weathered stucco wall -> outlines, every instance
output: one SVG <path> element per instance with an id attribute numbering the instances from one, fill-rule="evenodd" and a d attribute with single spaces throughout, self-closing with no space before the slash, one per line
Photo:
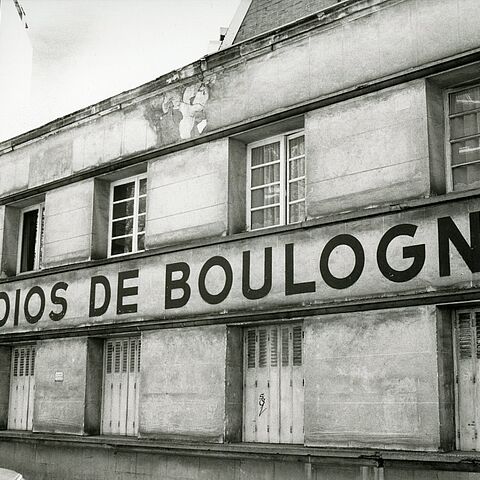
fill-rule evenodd
<path id="1" fill-rule="evenodd" d="M 377 446 L 385 448 L 439 449 L 440 436 L 435 307 L 413 307 L 407 308 L 322 316 L 324 317 L 305 319 L 305 444 L 312 446 L 340 446 L 344 447 Z"/>
<path id="2" fill-rule="evenodd" d="M 429 156 L 427 134 L 427 118 L 424 80 L 418 80 L 348 101 L 331 105 L 308 113 L 305 119 L 307 186 L 307 215 L 313 218 L 334 212 L 351 210 L 356 208 L 394 202 L 411 197 L 421 197 L 430 195 Z"/>
<path id="3" fill-rule="evenodd" d="M 64 339 L 46 340 L 38 343 L 35 364 L 35 394 L 34 407 L 33 430 L 37 432 L 68 433 L 73 434 L 83 434 L 85 422 L 85 393 L 87 381 L 87 338 Z M 56 372 L 63 372 L 63 381 L 55 381 Z"/>
<path id="4" fill-rule="evenodd" d="M 50 182 L 131 154 L 180 142 L 231 125 L 264 115 L 407 69 L 475 48 L 480 43 L 480 31 L 477 27 L 478 3 L 474 0 L 467 0 L 418 2 L 414 0 L 390 1 L 371 0 L 358 2 L 347 8 L 348 17 L 341 11 L 326 19 L 333 22 L 292 39 L 275 43 L 275 48 L 254 41 L 249 47 L 243 46 L 241 55 L 226 65 L 208 69 L 209 63 L 225 54 L 220 52 L 206 60 L 207 71 L 201 73 L 199 64 L 192 65 L 164 80 L 166 86 L 144 96 L 118 97 L 118 104 L 112 99 L 113 111 L 102 116 L 94 115 L 71 127 L 67 127 L 43 138 L 18 146 L 1 156 L 0 196 Z"/>
<path id="5" fill-rule="evenodd" d="M 226 326 L 212 326 L 210 327 L 186 328 L 145 332 L 142 338 L 142 373 L 139 406 L 139 425 L 140 435 L 180 439 L 222 441 L 225 433 L 225 383 L 226 361 Z"/>
<path id="6" fill-rule="evenodd" d="M 45 199 L 45 223 L 43 265 L 47 267 L 91 259 L 92 246 L 92 219 L 93 211 L 94 179 L 68 185 L 48 192 Z M 106 223 L 103 228 L 109 228 Z"/>
<path id="7" fill-rule="evenodd" d="M 173 244 L 197 238 L 222 235 L 226 233 L 228 226 L 228 139 L 222 139 L 168 155 L 149 163 L 148 174 L 148 189 L 146 243 L 150 248 L 167 244 Z"/>

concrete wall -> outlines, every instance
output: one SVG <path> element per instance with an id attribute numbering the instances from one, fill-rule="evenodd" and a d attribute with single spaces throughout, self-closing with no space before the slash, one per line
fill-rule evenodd
<path id="1" fill-rule="evenodd" d="M 84 434 L 86 389 L 87 381 L 87 347 L 88 343 L 86 338 L 63 339 L 47 340 L 38 343 L 35 364 L 35 391 L 33 429 L 36 432 L 42 432 L 80 434 Z M 63 373 L 63 381 L 55 381 L 55 375 L 58 371 Z"/>
<path id="2" fill-rule="evenodd" d="M 146 238 L 147 247 L 152 247 L 180 242 L 202 237 L 219 236 L 226 233 L 228 226 L 228 139 L 222 139 L 168 155 L 150 163 L 149 168 Z"/>
<path id="3" fill-rule="evenodd" d="M 208 327 L 173 329 L 145 332 L 142 338 L 142 373 L 139 404 L 139 430 L 141 436 L 153 436 L 161 438 L 187 438 L 191 440 L 205 440 L 222 441 L 225 433 L 226 326 L 212 326 Z"/>
<path id="4" fill-rule="evenodd" d="M 440 435 L 436 329 L 435 307 L 412 307 L 408 308 L 332 315 L 305 320 L 305 444 L 312 446 L 374 446 L 386 448 L 437 449 L 440 443 Z"/>
<path id="5" fill-rule="evenodd" d="M 264 115 L 407 69 L 475 48 L 480 43 L 480 30 L 478 26 L 478 2 L 471 0 L 417 2 L 413 0 L 405 0 L 398 2 L 374 0 L 356 2 L 346 10 L 325 19 L 326 25 L 310 31 L 307 37 L 300 36 L 261 50 L 264 44 L 253 44 L 222 69 L 202 72 L 202 81 L 196 75 L 199 65 L 189 66 L 165 79 L 162 87 L 141 97 L 132 93 L 117 99 L 117 103 L 123 101 L 121 109 L 95 117 L 95 108 L 90 111 L 91 116 L 75 126 L 65 128 L 50 135 L 19 146 L 1 156 L 0 196 L 50 182 L 150 148 L 171 145 L 228 126 Z M 212 56 L 209 61 L 219 60 L 225 51 Z M 404 25 L 401 33 L 397 25 Z"/>
<path id="6" fill-rule="evenodd" d="M 92 239 L 92 224 L 94 189 L 94 179 L 72 184 L 47 192 L 45 203 L 45 225 L 43 259 L 43 267 L 49 267 L 91 259 Z M 103 226 L 108 229 L 108 222 Z"/>
<path id="7" fill-rule="evenodd" d="M 306 150 L 307 208 L 308 216 L 312 218 L 331 213 L 398 201 L 411 197 L 422 197 L 430 195 L 429 148 L 427 133 L 427 117 L 425 87 L 424 80 L 419 80 L 310 112 L 305 117 Z"/>

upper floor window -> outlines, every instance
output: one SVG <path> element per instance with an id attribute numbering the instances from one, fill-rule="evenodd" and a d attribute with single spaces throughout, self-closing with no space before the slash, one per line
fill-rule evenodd
<path id="1" fill-rule="evenodd" d="M 247 224 L 250 230 L 254 230 L 287 224 L 301 222 L 305 217 L 305 142 L 304 131 L 273 137 L 257 142 L 248 145 L 247 188 Z"/>
<path id="2" fill-rule="evenodd" d="M 448 124 L 449 135 L 447 149 L 450 160 L 450 165 L 448 173 L 452 190 L 460 190 L 480 187 L 480 85 L 449 91 L 448 96 Z"/>
<path id="3" fill-rule="evenodd" d="M 111 256 L 124 254 L 141 251 L 145 249 L 146 194 L 147 180 L 146 175 L 142 174 L 117 181 L 111 184 L 110 205 L 109 238 L 108 255 Z"/>
<path id="4" fill-rule="evenodd" d="M 20 224 L 18 248 L 17 263 L 17 272 L 20 273 L 39 269 L 41 265 L 41 260 L 43 244 L 44 228 L 44 204 L 41 203 L 22 209 L 20 213 Z"/>

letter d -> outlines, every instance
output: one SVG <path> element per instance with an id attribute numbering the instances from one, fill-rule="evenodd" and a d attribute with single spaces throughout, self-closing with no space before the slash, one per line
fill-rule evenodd
<path id="1" fill-rule="evenodd" d="M 95 276 L 91 278 L 90 294 L 89 309 L 89 317 L 95 317 L 103 315 L 108 309 L 111 297 L 111 289 L 110 284 L 107 278 L 103 276 Z M 99 284 L 103 286 L 104 290 L 104 299 L 103 304 L 97 307 L 95 305 L 97 286 Z"/>

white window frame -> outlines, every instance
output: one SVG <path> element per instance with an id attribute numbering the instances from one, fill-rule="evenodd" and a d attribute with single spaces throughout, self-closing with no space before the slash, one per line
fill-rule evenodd
<path id="1" fill-rule="evenodd" d="M 303 178 L 306 185 L 306 174 L 293 180 L 289 179 L 289 161 L 299 157 L 288 158 L 288 141 L 295 138 L 303 136 L 306 143 L 305 132 L 303 129 L 288 132 L 253 142 L 247 145 L 246 205 L 246 222 L 248 231 L 257 231 L 290 224 L 301 223 L 303 219 L 298 222 L 289 222 L 291 205 L 306 201 L 306 196 L 302 199 L 290 202 L 289 198 L 290 190 L 290 184 Z M 260 168 L 276 163 L 280 163 L 280 203 L 265 205 L 253 208 L 253 212 L 279 205 L 280 209 L 280 221 L 278 224 L 259 228 L 252 228 L 251 217 L 252 212 L 251 201 L 251 195 L 252 189 L 251 182 L 252 160 L 252 149 L 273 143 L 280 142 L 280 157 L 279 161 L 254 166 L 253 169 Z M 254 189 L 261 189 L 277 183 L 276 181 L 271 183 L 252 188 Z M 306 152 L 304 155 L 306 169 Z"/>
<path id="2" fill-rule="evenodd" d="M 36 204 L 24 208 L 20 210 L 19 232 L 17 251 L 17 267 L 16 269 L 18 274 L 41 269 L 41 259 L 43 247 L 43 236 L 42 221 L 44 213 L 45 205 L 43 202 Z M 35 253 L 34 266 L 33 270 L 26 270 L 21 273 L 22 252 L 23 242 L 24 214 L 36 210 L 38 211 L 35 243 Z"/>
<path id="3" fill-rule="evenodd" d="M 141 173 L 143 174 L 136 175 L 112 182 L 110 185 L 109 208 L 108 244 L 108 257 L 118 257 L 142 251 L 138 249 L 138 220 L 139 214 L 138 214 L 140 191 L 140 181 L 147 178 L 147 173 Z M 135 182 L 134 203 L 133 223 L 132 244 L 132 251 L 119 254 L 112 254 L 112 249 L 113 217 L 113 211 L 114 201 L 114 188 L 120 185 Z M 131 216 L 115 219 L 115 221 L 130 217 Z M 123 238 L 131 236 L 127 235 L 123 237 L 114 237 L 117 238 Z M 120 203 L 126 200 L 122 200 L 117 202 Z M 144 196 L 147 198 L 147 192 Z M 145 218 L 147 214 L 145 210 Z"/>
<path id="4" fill-rule="evenodd" d="M 450 130 L 450 119 L 463 114 L 450 114 L 450 103 L 449 101 L 450 95 L 465 90 L 478 86 L 480 87 L 480 83 L 473 83 L 468 85 L 464 85 L 453 88 L 446 89 L 444 92 L 444 115 L 445 119 L 444 132 L 445 143 L 446 173 L 446 189 L 448 193 L 456 191 L 463 191 L 467 189 L 458 190 L 454 190 L 452 169 L 467 164 L 463 164 L 452 167 L 452 142 L 456 142 L 460 140 L 451 141 Z M 480 137 L 480 134 L 465 137 L 466 140 L 469 137 Z M 479 161 L 469 164 L 480 163 Z M 473 113 L 476 111 L 474 110 L 468 113 Z"/>

